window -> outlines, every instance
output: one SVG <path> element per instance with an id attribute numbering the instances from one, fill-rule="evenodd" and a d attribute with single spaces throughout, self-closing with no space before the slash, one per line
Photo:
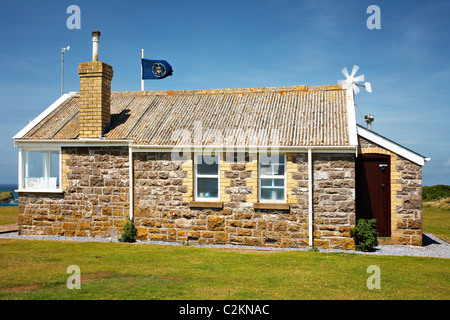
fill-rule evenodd
<path id="1" fill-rule="evenodd" d="M 28 190 L 55 190 L 60 189 L 60 150 L 48 150 L 44 151 L 40 150 L 24 150 L 22 154 L 23 164 L 23 175 L 20 188 Z"/>
<path id="2" fill-rule="evenodd" d="M 195 200 L 212 201 L 219 201 L 219 155 L 195 155 Z"/>
<path id="3" fill-rule="evenodd" d="M 286 198 L 285 196 L 286 192 L 285 183 L 285 171 L 286 167 L 285 162 L 285 155 L 279 154 L 260 154 L 259 165 L 259 200 L 262 202 L 285 202 Z"/>

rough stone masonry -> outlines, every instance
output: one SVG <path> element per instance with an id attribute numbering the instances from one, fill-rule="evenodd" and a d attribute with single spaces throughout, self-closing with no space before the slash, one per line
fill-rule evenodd
<path id="1" fill-rule="evenodd" d="M 139 239 L 184 242 L 192 242 L 204 244 L 226 244 L 224 243 L 264 246 L 299 247 L 308 246 L 308 195 L 307 158 L 305 154 L 287 154 L 287 189 L 289 205 L 283 209 L 258 208 L 257 199 L 257 161 L 251 158 L 243 162 L 230 162 L 222 161 L 220 165 L 221 177 L 221 208 L 196 207 L 193 197 L 191 184 L 192 180 L 192 161 L 190 156 L 181 161 L 171 161 L 170 153 L 145 153 L 141 152 L 134 155 L 135 185 L 135 222 Z M 349 231 L 354 224 L 354 156 L 345 155 L 319 154 L 314 157 L 314 167 L 316 182 L 314 186 L 315 226 L 314 230 L 315 244 L 320 247 L 352 248 L 354 244 Z"/>
<path id="2" fill-rule="evenodd" d="M 107 147 L 103 148 L 73 147 L 69 148 L 62 148 L 62 179 L 63 193 L 47 193 L 21 192 L 19 202 L 19 232 L 23 235 L 51 235 L 74 236 L 107 237 L 116 237 L 121 233 L 124 223 L 129 215 L 129 160 L 127 147 Z"/>
<path id="3" fill-rule="evenodd" d="M 229 161 L 223 156 L 220 165 L 220 203 L 209 207 L 203 203 L 197 204 L 193 198 L 193 173 L 192 154 L 186 154 L 183 160 L 173 161 L 169 152 L 135 152 L 133 156 L 134 180 L 133 190 L 135 226 L 139 240 L 157 240 L 184 243 L 215 244 L 238 244 L 254 246 L 301 247 L 308 246 L 308 188 L 307 155 L 303 153 L 289 153 L 286 157 L 287 174 L 286 179 L 287 205 L 272 208 L 258 204 L 257 173 L 257 158 L 253 156 L 241 161 Z M 129 158 L 128 147 L 71 147 L 62 149 L 62 179 L 63 193 L 20 193 L 19 215 L 20 233 L 24 235 L 53 235 L 107 237 L 118 237 L 129 214 Z M 355 246 L 349 230 L 355 225 L 355 154 L 313 153 L 313 178 L 314 246 L 321 248 L 336 248 L 351 249 Z M 391 178 L 402 186 L 393 196 L 401 201 L 400 205 L 394 202 L 393 232 L 392 243 L 418 244 L 420 234 L 420 196 L 418 184 L 420 169 L 398 157 L 392 157 L 398 173 Z"/>

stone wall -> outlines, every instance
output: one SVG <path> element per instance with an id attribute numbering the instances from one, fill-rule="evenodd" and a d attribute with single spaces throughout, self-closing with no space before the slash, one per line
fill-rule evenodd
<path id="1" fill-rule="evenodd" d="M 313 196 L 314 210 L 314 246 L 326 248 L 354 248 L 354 243 L 350 233 L 350 229 L 355 226 L 355 156 L 352 154 L 313 154 L 313 171 L 314 191 Z"/>
<path id="2" fill-rule="evenodd" d="M 249 155 L 243 159 L 221 156 L 220 171 L 220 201 L 211 203 L 193 201 L 193 163 L 190 153 L 180 160 L 172 160 L 170 152 L 134 152 L 133 156 L 134 180 L 134 220 L 139 240 L 168 241 L 183 243 L 216 244 L 236 244 L 275 247 L 304 247 L 309 245 L 308 212 L 308 159 L 306 153 L 290 153 L 286 155 L 286 182 L 287 204 L 258 204 L 258 167 L 256 155 Z M 117 237 L 121 234 L 123 225 L 129 215 L 129 163 L 127 147 L 99 148 L 62 148 L 62 179 L 63 193 L 54 194 L 20 193 L 20 212 L 21 234 L 52 234 L 72 236 Z M 354 224 L 354 154 L 313 154 L 314 202 L 314 245 L 318 247 L 337 248 L 354 248 L 349 230 Z"/>
<path id="3" fill-rule="evenodd" d="M 75 147 L 62 149 L 62 177 L 63 193 L 32 193 L 20 192 L 19 197 L 19 232 L 23 235 L 53 235 L 99 237 L 111 237 L 115 238 L 121 233 L 123 225 L 129 215 L 129 174 L 128 147 L 88 148 Z"/>
<path id="4" fill-rule="evenodd" d="M 183 178 L 187 178 L 187 172 L 183 170 L 182 165 L 184 161 L 171 161 L 171 153 L 146 153 L 141 152 L 133 154 L 134 172 L 134 218 L 138 239 L 145 240 L 178 241 L 184 239 L 185 233 L 179 233 L 179 226 L 185 217 L 189 217 L 188 202 L 183 199 L 183 194 L 187 192 L 187 187 L 183 185 Z"/>
<path id="5" fill-rule="evenodd" d="M 359 153 L 374 153 L 390 155 L 391 179 L 391 235 L 390 239 L 382 240 L 386 243 L 395 244 L 418 245 L 422 245 L 422 167 L 394 153 L 389 151 L 374 143 L 359 136 L 359 144 L 360 146 Z"/>
<path id="6" fill-rule="evenodd" d="M 193 200 L 192 174 L 193 166 L 190 154 L 184 160 L 172 161 L 170 153 L 138 153 L 134 154 L 135 204 L 135 222 L 140 240 L 155 240 L 207 244 L 233 244 L 288 247 L 303 247 L 308 245 L 308 185 L 307 156 L 303 154 L 288 154 L 286 159 L 287 167 L 287 193 L 288 205 L 283 208 L 276 206 L 263 208 L 257 207 L 257 160 L 255 156 L 250 156 L 244 161 L 227 161 L 227 157 L 221 157 L 220 174 L 220 200 L 218 209 L 216 203 L 206 208 L 204 203 L 197 204 Z M 317 224 L 315 229 L 316 245 L 320 247 L 353 248 L 353 242 L 348 231 L 354 224 L 354 155 L 325 155 L 315 157 L 314 171 L 319 180 L 315 185 L 315 205 Z M 331 181 L 328 185 L 323 180 Z"/>

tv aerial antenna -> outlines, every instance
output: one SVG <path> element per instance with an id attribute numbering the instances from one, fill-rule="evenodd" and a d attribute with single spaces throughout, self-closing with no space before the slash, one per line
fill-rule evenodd
<path id="1" fill-rule="evenodd" d="M 69 50 L 70 50 L 70 46 L 68 46 L 64 48 L 61 48 L 61 96 L 63 95 L 64 87 L 64 53 Z"/>

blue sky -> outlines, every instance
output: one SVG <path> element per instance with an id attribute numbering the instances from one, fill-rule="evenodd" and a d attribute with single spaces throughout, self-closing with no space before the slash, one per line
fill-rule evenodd
<path id="1" fill-rule="evenodd" d="M 65 55 L 65 92 L 79 91 L 78 63 L 91 60 L 91 30 L 101 30 L 99 59 L 114 67 L 113 91 L 140 91 L 140 48 L 144 49 L 146 58 L 167 60 L 174 68 L 174 75 L 163 80 L 145 80 L 145 90 L 178 90 L 336 84 L 343 76 L 340 69 L 347 67 L 350 72 L 354 63 L 360 67 L 358 74 L 362 74 L 372 83 L 373 93 L 362 91 L 356 96 L 356 115 L 358 123 L 364 125 L 364 115 L 370 113 L 375 115 L 373 130 L 431 159 L 423 168 L 423 185 L 450 184 L 450 100 L 448 96 L 450 89 L 450 1 L 402 1 L 356 0 L 328 1 L 322 0 L 300 1 L 272 0 L 184 1 L 167 0 L 161 1 L 79 1 L 0 1 L 0 154 L 0 183 L 17 183 L 17 150 L 13 145 L 12 137 L 60 96 L 61 48 L 70 45 L 71 49 Z M 81 11 L 81 29 L 67 29 L 66 22 L 70 15 L 65 12 L 69 5 L 78 5 Z M 370 4 L 379 6 L 381 13 L 381 29 L 367 29 L 366 21 L 372 15 L 365 12 Z"/>

